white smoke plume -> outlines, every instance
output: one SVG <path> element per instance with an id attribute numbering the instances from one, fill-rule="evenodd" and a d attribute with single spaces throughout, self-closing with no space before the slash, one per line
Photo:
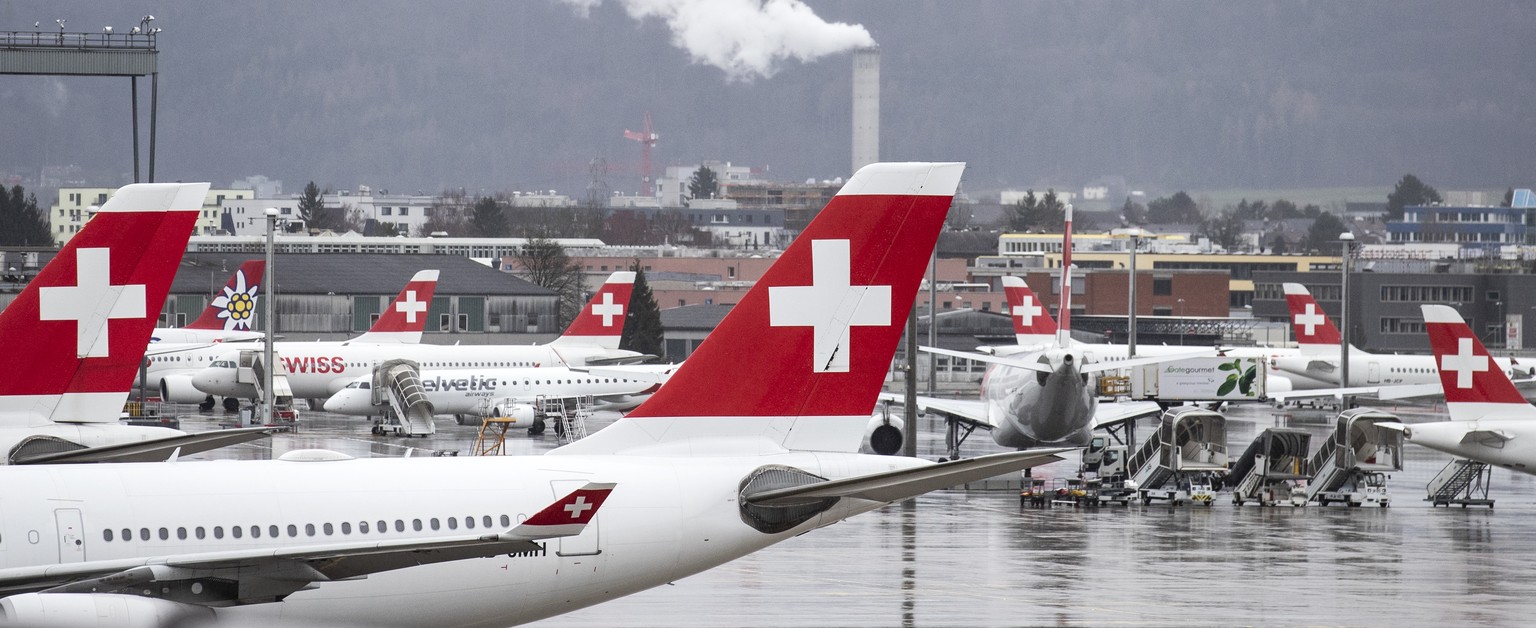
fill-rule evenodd
<path id="1" fill-rule="evenodd" d="M 875 45 L 873 38 L 862 25 L 841 23 L 828 23 L 800 0 L 618 0 L 632 18 L 642 21 L 648 18 L 659 18 L 666 23 L 672 34 L 672 43 L 689 53 L 695 63 L 704 63 L 723 70 L 729 79 L 748 81 L 772 76 L 785 59 L 810 62 L 827 55 Z M 584 17 L 604 0 L 563 0 Z"/>

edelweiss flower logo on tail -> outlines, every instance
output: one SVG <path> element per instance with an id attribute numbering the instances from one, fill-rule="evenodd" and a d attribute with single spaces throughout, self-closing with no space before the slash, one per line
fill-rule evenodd
<path id="1" fill-rule="evenodd" d="M 242 269 L 236 273 L 234 285 L 224 287 L 222 293 L 213 299 L 211 306 L 221 309 L 216 316 L 224 320 L 224 330 L 250 330 L 256 296 L 260 285 L 247 285 L 245 273 Z"/>

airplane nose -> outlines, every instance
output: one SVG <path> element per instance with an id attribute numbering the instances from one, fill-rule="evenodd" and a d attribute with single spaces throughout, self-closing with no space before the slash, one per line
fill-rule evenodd
<path id="1" fill-rule="evenodd" d="M 327 399 L 323 405 L 324 410 L 335 413 L 344 414 L 351 410 L 355 407 L 354 399 L 356 391 L 352 389 L 343 389 Z"/>

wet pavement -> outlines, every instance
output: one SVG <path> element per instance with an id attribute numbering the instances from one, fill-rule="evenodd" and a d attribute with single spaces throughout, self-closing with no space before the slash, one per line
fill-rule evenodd
<path id="1" fill-rule="evenodd" d="M 1390 477 L 1393 507 L 1386 509 L 1330 507 L 1235 507 L 1224 492 L 1213 506 L 1020 509 L 1016 491 L 942 491 L 845 521 L 679 582 L 539 623 L 543 626 L 1291 626 L 1527 626 L 1536 608 L 1525 571 L 1536 557 L 1536 477 L 1495 469 L 1491 480 L 1497 508 L 1432 508 L 1423 500 L 1425 484 L 1450 460 L 1446 455 L 1409 445 L 1404 470 Z M 439 435 L 425 439 L 374 437 L 363 420 L 310 413 L 303 431 L 262 444 L 242 446 L 217 457 L 263 458 L 295 448 L 322 447 L 360 456 L 432 455 L 437 450 L 470 455 L 476 430 L 439 418 Z M 1299 427 L 1313 433 L 1314 449 L 1333 425 L 1333 412 L 1274 409 L 1255 405 L 1228 410 L 1228 448 L 1236 456 L 1264 427 Z M 555 445 L 552 432 L 543 437 L 508 436 L 511 453 L 539 453 Z M 938 456 L 943 439 L 936 423 L 925 421 L 919 450 L 926 457 Z M 1393 408 L 1408 423 L 1443 419 L 1437 408 Z M 1064 477 L 1076 471 L 1075 458 L 1035 470 L 1037 476 Z M 976 433 L 964 448 L 967 456 L 995 451 L 985 433 Z M 218 420 L 188 418 L 183 428 L 197 432 Z M 589 427 L 594 430 L 618 415 L 600 415 Z"/>

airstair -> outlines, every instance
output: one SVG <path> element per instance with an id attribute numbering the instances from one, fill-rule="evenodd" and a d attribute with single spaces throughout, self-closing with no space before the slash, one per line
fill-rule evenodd
<path id="1" fill-rule="evenodd" d="M 1469 505 L 1493 507 L 1495 501 L 1488 497 L 1491 477 L 1491 467 L 1487 463 L 1466 459 L 1454 459 L 1428 483 L 1426 501 L 1432 502 L 1432 507 L 1442 506 L 1460 505 L 1464 508 Z"/>
<path id="2" fill-rule="evenodd" d="M 1195 406 L 1177 406 L 1167 410 L 1161 415 L 1159 429 L 1127 460 L 1126 471 L 1145 504 L 1155 500 L 1167 500 L 1176 505 L 1186 500 L 1201 502 L 1209 506 L 1214 495 L 1211 482 L 1213 478 L 1225 477 L 1228 470 L 1228 457 L 1226 449 L 1225 417 L 1219 413 Z"/>
<path id="3" fill-rule="evenodd" d="M 560 445 L 577 441 L 587 436 L 586 422 L 591 416 L 592 396 L 581 396 L 568 398 L 540 397 L 537 404 L 540 412 L 546 420 L 553 422 Z"/>
<path id="4" fill-rule="evenodd" d="M 1391 504 L 1385 485 L 1386 473 L 1402 470 L 1403 435 L 1401 431 L 1380 426 L 1385 423 L 1401 423 L 1397 416 L 1370 408 L 1354 408 L 1341 413 L 1337 419 L 1336 428 L 1312 456 L 1307 467 L 1311 476 L 1307 488 L 1307 500 L 1318 504 L 1345 503 L 1352 507 L 1369 504 L 1386 507 Z"/>
<path id="5" fill-rule="evenodd" d="M 1310 478 L 1308 471 L 1310 442 L 1311 435 L 1303 430 L 1284 428 L 1268 428 L 1256 438 L 1233 465 L 1227 481 L 1232 490 L 1233 503 L 1240 506 L 1246 502 L 1253 501 L 1263 506 L 1286 504 L 1304 507 L 1307 493 L 1300 483 Z"/>
<path id="6" fill-rule="evenodd" d="M 272 401 L 274 409 L 273 415 L 276 421 L 292 425 L 297 419 L 292 390 L 287 378 L 287 372 L 281 360 L 274 354 L 275 369 L 272 378 Z M 251 385 L 255 388 L 258 405 L 269 397 L 264 389 L 265 381 L 265 366 L 263 362 L 263 351 L 248 349 L 239 351 L 237 361 L 236 382 Z M 240 418 L 242 427 L 250 427 L 260 425 L 258 419 L 266 415 L 256 406 L 241 409 Z"/>
<path id="7" fill-rule="evenodd" d="M 383 410 L 383 417 L 373 426 L 373 433 L 403 436 L 428 436 L 435 433 L 435 426 L 433 421 L 434 407 L 428 399 L 420 378 L 418 364 L 410 360 L 397 359 L 383 361 L 374 367 L 370 392 L 370 404 Z"/>

